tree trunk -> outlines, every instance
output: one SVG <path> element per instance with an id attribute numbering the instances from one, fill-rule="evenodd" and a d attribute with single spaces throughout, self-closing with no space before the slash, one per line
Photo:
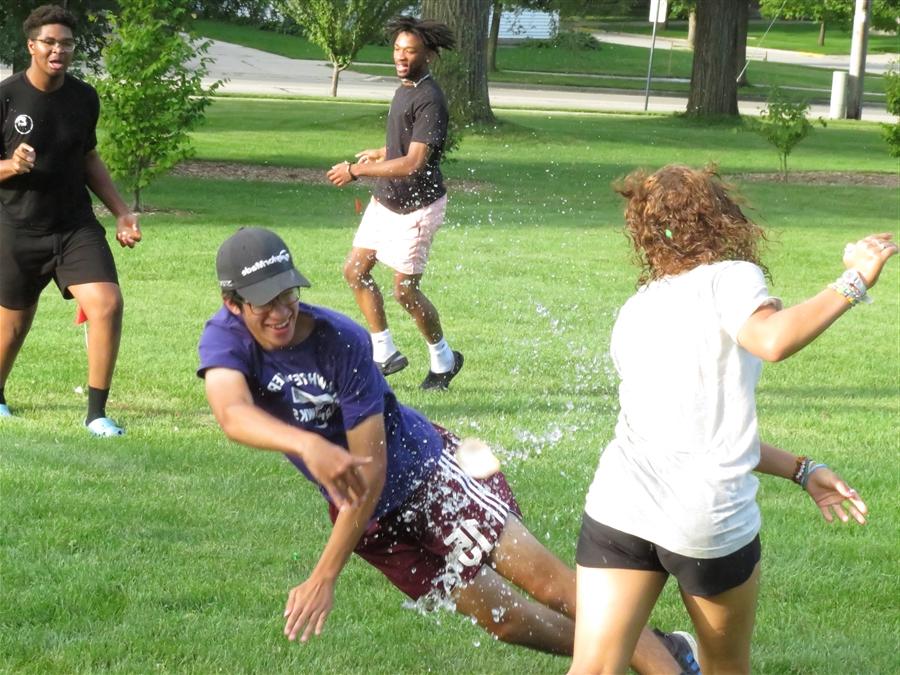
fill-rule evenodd
<path id="1" fill-rule="evenodd" d="M 500 21 L 503 9 L 502 2 L 495 0 L 493 3 L 490 27 L 487 50 L 488 52 L 488 72 L 497 72 L 496 59 L 499 33 Z"/>
<path id="2" fill-rule="evenodd" d="M 735 70 L 736 83 L 738 87 L 744 87 L 749 86 L 746 67 L 747 61 L 746 53 L 749 22 L 749 2 L 744 1 L 739 3 L 739 12 L 738 21 L 736 29 L 736 72 Z"/>
<path id="3" fill-rule="evenodd" d="M 826 24 L 824 18 L 820 22 L 819 33 L 817 42 L 818 46 L 824 46 L 825 44 Z"/>
<path id="4" fill-rule="evenodd" d="M 432 72 L 446 95 L 452 119 L 458 124 L 491 123 L 494 119 L 489 100 L 487 81 L 487 48 L 488 14 L 492 0 L 423 0 L 421 4 L 423 18 L 432 19 L 446 23 L 455 33 L 457 42 L 456 50 L 444 52 L 432 65 Z"/>
<path id="5" fill-rule="evenodd" d="M 336 98 L 337 94 L 338 82 L 341 69 L 337 63 L 332 63 L 333 69 L 331 83 L 331 96 Z"/>
<path id="6" fill-rule="evenodd" d="M 687 40 L 689 48 L 693 48 L 695 44 L 696 28 L 697 19 L 696 14 L 696 10 L 692 10 L 689 14 L 688 21 L 688 33 Z"/>
<path id="7" fill-rule="evenodd" d="M 748 0 L 697 0 L 697 29 L 687 110 L 687 114 L 698 117 L 738 116 L 736 74 L 736 37 L 741 4 L 746 4 Z"/>

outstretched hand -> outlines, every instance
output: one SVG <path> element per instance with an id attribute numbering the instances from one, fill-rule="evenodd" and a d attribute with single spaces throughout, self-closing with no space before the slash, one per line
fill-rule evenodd
<path id="1" fill-rule="evenodd" d="M 853 489 L 836 473 L 827 467 L 823 467 L 813 472 L 809 477 L 806 489 L 818 507 L 827 522 L 834 522 L 835 516 L 844 523 L 851 521 L 847 510 L 860 525 L 865 524 L 868 508 L 857 492 Z"/>
<path id="2" fill-rule="evenodd" d="M 881 233 L 868 236 L 854 243 L 848 243 L 844 249 L 843 262 L 847 269 L 855 269 L 861 274 L 868 289 L 875 285 L 886 261 L 898 252 L 898 246 L 892 239 L 892 233 Z"/>
<path id="3" fill-rule="evenodd" d="M 339 509 L 358 506 L 367 493 L 367 486 L 364 478 L 358 468 L 371 462 L 371 457 L 359 457 L 353 455 L 339 446 L 333 444 L 323 438 L 313 434 L 307 443 L 301 457 L 307 468 L 319 484 L 325 489 L 334 505 Z"/>
<path id="4" fill-rule="evenodd" d="M 334 582 L 327 580 L 319 580 L 312 577 L 290 591 L 284 612 L 284 616 L 286 620 L 284 631 L 285 636 L 292 641 L 296 640 L 298 635 L 302 631 L 299 642 L 307 642 L 311 635 L 321 635 L 322 630 L 333 605 Z"/>

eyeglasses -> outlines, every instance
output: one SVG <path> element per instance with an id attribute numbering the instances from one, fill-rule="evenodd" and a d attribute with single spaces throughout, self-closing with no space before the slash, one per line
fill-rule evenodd
<path id="1" fill-rule="evenodd" d="M 292 288 L 285 291 L 269 302 L 262 305 L 253 305 L 248 302 L 245 303 L 253 315 L 260 316 L 265 315 L 271 312 L 278 307 L 292 307 L 299 299 L 299 288 Z"/>
<path id="2" fill-rule="evenodd" d="M 57 49 L 61 52 L 66 53 L 74 52 L 76 44 L 74 40 L 68 39 L 59 41 L 51 38 L 35 38 L 34 41 L 42 44 L 50 51 Z"/>

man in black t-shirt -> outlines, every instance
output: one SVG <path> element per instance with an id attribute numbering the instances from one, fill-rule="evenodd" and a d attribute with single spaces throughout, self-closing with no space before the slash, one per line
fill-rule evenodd
<path id="1" fill-rule="evenodd" d="M 0 418 L 12 415 L 5 398 L 4 386 L 35 317 L 40 294 L 52 278 L 66 299 L 75 298 L 88 321 L 88 409 L 84 424 L 93 436 L 108 437 L 124 434 L 123 429 L 106 416 L 105 408 L 120 342 L 123 306 L 114 260 L 102 227 L 94 215 L 88 188 L 95 193 L 117 219 L 116 240 L 124 247 L 132 247 L 142 238 L 137 220 L 122 200 L 96 150 L 96 129 L 100 105 L 95 89 L 66 73 L 75 47 L 74 36 L 75 18 L 57 5 L 44 5 L 32 11 L 23 24 L 31 59 L 30 67 L 0 82 Z"/>
<path id="2" fill-rule="evenodd" d="M 429 64 L 441 48 L 453 48 L 455 38 L 445 24 L 409 17 L 396 17 L 386 27 L 393 40 L 393 59 L 401 84 L 394 95 L 388 116 L 386 145 L 381 148 L 364 150 L 356 154 L 358 163 L 338 163 L 328 173 L 328 177 L 338 188 L 362 176 L 375 177 L 377 182 L 344 267 L 344 274 L 371 331 L 374 359 L 386 376 L 405 368 L 409 361 L 395 346 L 387 322 L 382 295 L 370 273 L 378 260 L 394 270 L 394 296 L 412 317 L 427 342 L 430 354 L 430 370 L 420 387 L 427 390 L 445 390 L 463 365 L 463 354 L 451 349 L 444 335 L 437 310 L 419 287 L 434 235 L 443 222 L 447 198 L 439 163 L 446 143 L 449 114 L 443 93 L 429 72 Z"/>

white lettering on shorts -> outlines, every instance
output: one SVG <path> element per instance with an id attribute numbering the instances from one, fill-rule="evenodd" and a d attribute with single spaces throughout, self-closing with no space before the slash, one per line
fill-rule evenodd
<path id="1" fill-rule="evenodd" d="M 492 547 L 490 543 L 479 530 L 477 522 L 473 519 L 466 519 L 445 538 L 443 543 L 449 546 L 453 546 L 453 550 L 448 556 L 448 560 L 457 562 L 466 568 L 480 565 L 485 554 L 490 551 Z"/>

